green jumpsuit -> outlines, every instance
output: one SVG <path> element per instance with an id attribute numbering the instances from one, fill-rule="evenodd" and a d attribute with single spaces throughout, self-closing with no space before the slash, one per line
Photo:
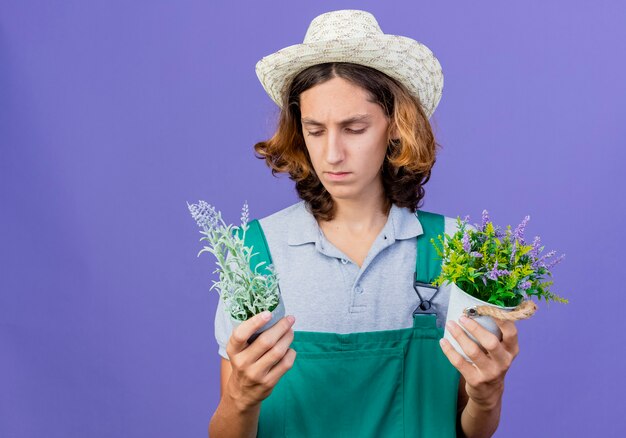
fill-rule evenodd
<path id="1" fill-rule="evenodd" d="M 436 326 L 436 315 L 418 307 L 413 314 L 413 326 L 409 328 L 344 334 L 328 332 L 294 331 L 294 339 L 291 346 L 297 353 L 293 367 L 282 376 L 271 393 L 261 404 L 257 437 L 329 438 L 334 437 L 431 437 L 444 438 L 456 436 L 457 393 L 460 376 L 439 347 L 439 339 L 443 337 L 443 329 Z M 425 232 L 417 237 L 417 256 L 415 282 L 429 283 L 440 274 L 441 260 L 429 240 L 444 234 L 444 216 L 419 210 L 416 215 Z M 254 267 L 261 261 L 271 264 L 271 255 L 258 220 L 252 220 L 244 243 L 259 253 L 253 257 L 249 266 Z"/>

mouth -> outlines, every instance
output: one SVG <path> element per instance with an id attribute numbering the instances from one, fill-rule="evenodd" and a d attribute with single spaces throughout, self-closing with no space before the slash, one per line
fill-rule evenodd
<path id="1" fill-rule="evenodd" d="M 327 175 L 329 179 L 334 180 L 339 180 L 343 179 L 352 173 L 350 172 L 326 172 Z"/>

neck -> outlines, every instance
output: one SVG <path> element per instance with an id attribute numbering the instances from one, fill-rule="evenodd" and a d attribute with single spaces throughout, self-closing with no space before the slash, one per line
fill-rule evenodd
<path id="1" fill-rule="evenodd" d="M 334 199 L 335 205 L 335 218 L 323 225 L 328 225 L 336 229 L 342 229 L 349 233 L 358 234 L 377 232 L 383 227 L 387 220 L 389 209 L 388 203 L 381 186 L 381 191 L 375 196 L 367 196 L 362 199 Z"/>

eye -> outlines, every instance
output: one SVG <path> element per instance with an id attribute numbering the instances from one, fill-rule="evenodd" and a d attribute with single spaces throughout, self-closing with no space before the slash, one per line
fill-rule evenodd
<path id="1" fill-rule="evenodd" d="M 360 134 L 364 132 L 365 132 L 366 129 L 365 128 L 358 130 L 354 130 L 347 128 L 347 131 L 353 134 Z M 311 136 L 319 136 L 324 132 L 322 131 L 310 132 L 309 130 L 308 135 Z"/>

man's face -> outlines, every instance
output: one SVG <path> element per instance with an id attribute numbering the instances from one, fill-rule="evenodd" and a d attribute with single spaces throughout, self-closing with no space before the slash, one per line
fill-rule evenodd
<path id="1" fill-rule="evenodd" d="M 385 157 L 387 145 L 387 129 L 389 121 L 380 106 L 367 100 L 367 91 L 341 78 L 336 77 L 303 92 L 300 97 L 301 123 L 306 146 L 314 168 L 323 185 L 333 198 L 357 200 L 379 195 L 382 185 L 380 170 Z M 330 172 L 347 172 L 346 174 L 333 176 Z"/>

